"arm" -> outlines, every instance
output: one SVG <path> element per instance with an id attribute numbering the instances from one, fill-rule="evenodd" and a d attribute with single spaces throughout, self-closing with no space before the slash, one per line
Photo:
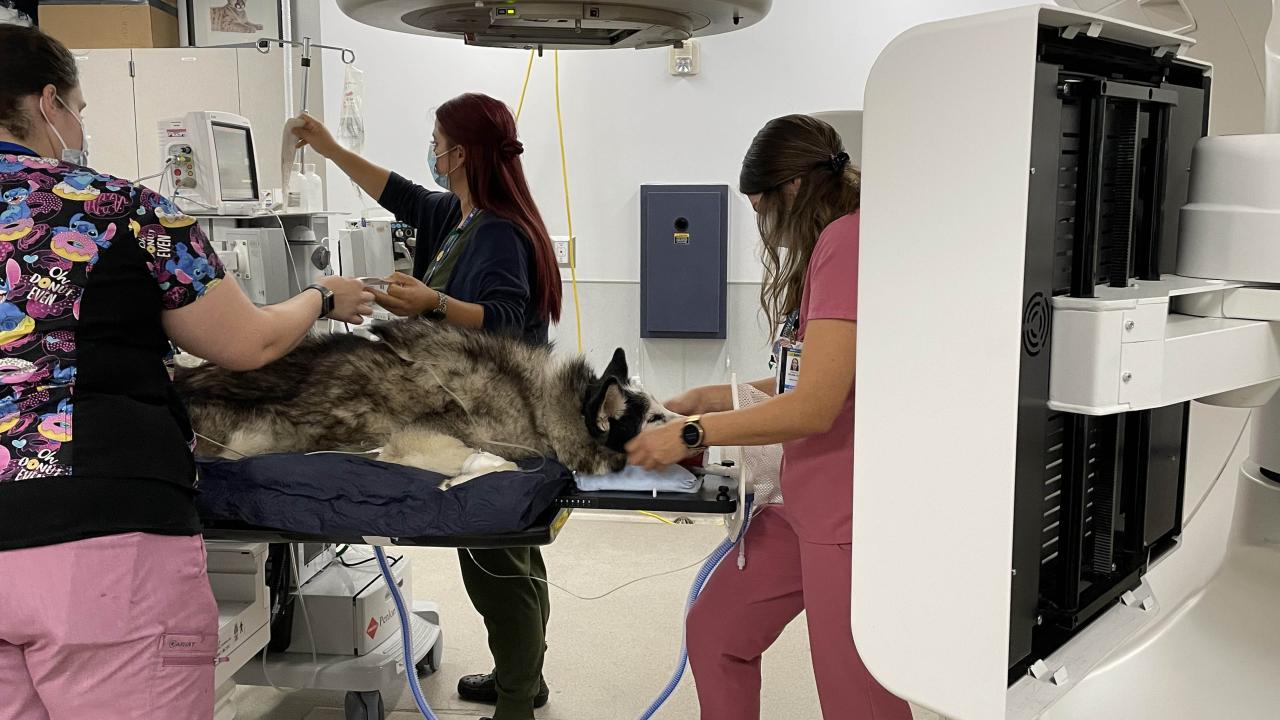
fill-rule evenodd
<path id="1" fill-rule="evenodd" d="M 386 293 L 372 289 L 374 299 L 376 303 L 397 316 L 408 317 L 430 313 L 439 306 L 440 293 L 413 277 L 397 272 L 387 279 L 390 284 Z M 484 328 L 485 312 L 484 306 L 450 298 L 446 310 L 446 315 L 443 321 L 454 326 L 476 329 Z"/>
<path id="2" fill-rule="evenodd" d="M 846 320 L 816 320 L 809 323 L 806 333 L 803 370 L 797 389 L 740 411 L 718 412 L 702 417 L 707 444 L 719 446 L 776 444 L 826 432 L 832 429 L 854 384 L 857 322 Z M 654 469 L 677 462 L 687 454 L 680 436 L 683 423 L 673 422 L 640 435 L 627 445 L 630 463 Z"/>
<path id="3" fill-rule="evenodd" d="M 362 189 L 399 219 L 429 233 L 438 225 L 432 219 L 438 217 L 439 202 L 449 194 L 427 190 L 387 170 L 340 146 L 324 125 L 307 114 L 300 115 L 301 124 L 292 130 L 298 138 L 297 147 L 308 145 L 322 156 L 332 161 Z"/>
<path id="4" fill-rule="evenodd" d="M 223 280 L 205 292 L 197 302 L 162 312 L 162 324 L 170 339 L 184 350 L 224 368 L 236 371 L 252 370 L 277 360 L 299 344 L 320 316 L 322 300 L 319 292 L 305 291 L 282 303 L 260 308 L 252 304 L 236 282 Z M 335 319 L 359 324 L 371 310 L 367 305 L 372 300 L 359 281 L 350 278 L 330 277 L 320 282 L 335 292 Z"/>
<path id="5" fill-rule="evenodd" d="M 331 160 L 362 189 L 373 198 L 381 198 L 391 174 L 389 171 L 341 147 L 324 125 L 304 112 L 298 119 L 302 123 L 293 128 L 293 133 L 298 139 L 296 144 L 298 148 L 309 145 L 322 156 Z"/>
<path id="6" fill-rule="evenodd" d="M 466 302 L 450 296 L 445 323 L 468 328 L 518 332 L 523 328 L 531 295 L 528 274 L 529 269 L 527 242 L 514 226 L 506 222 L 491 222 L 476 229 L 475 233 L 455 270 L 455 279 L 449 284 L 466 292 L 475 302 Z M 396 272 L 388 279 L 391 283 L 387 293 L 375 292 L 375 298 L 379 305 L 398 316 L 414 316 L 428 313 L 438 307 L 440 294 L 417 279 Z"/>
<path id="7" fill-rule="evenodd" d="M 730 384 L 705 386 L 692 389 L 666 402 L 665 407 L 671 412 L 684 416 L 727 411 L 733 409 L 733 397 L 734 389 Z M 769 396 L 776 395 L 777 378 L 769 377 L 747 383 Z"/>
<path id="8" fill-rule="evenodd" d="M 234 281 L 227 281 L 225 269 L 198 223 L 180 214 L 169 200 L 147 189 L 139 194 L 136 239 L 148 255 L 146 262 L 160 298 L 162 324 L 169 338 L 193 354 L 233 370 L 253 369 L 279 358 L 299 342 L 318 318 L 323 304 L 320 292 L 306 291 L 280 305 L 260 309 L 253 305 Z M 373 312 L 368 304 L 372 299 L 359 280 L 330 276 L 319 282 L 334 292 L 334 319 L 358 323 Z M 158 212 L 168 218 L 168 227 L 160 224 Z M 168 236 L 169 242 L 154 242 L 158 236 Z"/>
<path id="9" fill-rule="evenodd" d="M 371 197 L 381 199 L 391 175 L 390 171 L 375 164 L 352 152 L 339 147 L 328 159 L 332 160 L 340 169 Z"/>

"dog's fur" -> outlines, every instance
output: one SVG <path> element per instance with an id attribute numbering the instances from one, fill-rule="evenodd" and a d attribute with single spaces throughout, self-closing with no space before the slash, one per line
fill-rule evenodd
<path id="1" fill-rule="evenodd" d="M 630 385 L 624 351 L 618 348 L 603 375 L 596 375 L 582 357 L 558 358 L 549 346 L 533 346 L 509 337 L 457 329 L 424 320 L 402 320 L 375 326 L 376 341 L 345 334 L 309 339 L 286 357 L 259 370 L 239 373 L 208 365 L 178 371 L 174 380 L 190 411 L 196 432 L 226 448 L 200 440 L 199 454 L 253 455 L 272 452 L 363 451 L 382 448 L 382 459 L 429 469 L 451 477 L 461 474 L 465 462 L 477 449 L 507 458 L 554 457 L 571 470 L 593 473 L 621 470 L 625 465 L 625 444 L 649 425 L 663 424 L 670 416 L 657 401 Z"/>

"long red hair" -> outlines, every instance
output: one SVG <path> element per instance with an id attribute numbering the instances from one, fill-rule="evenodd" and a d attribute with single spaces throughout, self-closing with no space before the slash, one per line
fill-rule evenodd
<path id="1" fill-rule="evenodd" d="M 551 238 L 529 189 L 520 158 L 524 148 L 517 138 L 515 118 L 506 104 L 486 95 L 471 93 L 456 97 L 439 107 L 435 116 L 440 129 L 451 144 L 466 149 L 464 165 L 472 204 L 515 224 L 528 239 L 534 260 L 533 304 L 540 318 L 558 322 L 561 314 L 562 284 Z"/>

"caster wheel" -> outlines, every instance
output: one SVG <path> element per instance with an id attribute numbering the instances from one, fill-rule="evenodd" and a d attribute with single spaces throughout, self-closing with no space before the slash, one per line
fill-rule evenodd
<path id="1" fill-rule="evenodd" d="M 345 699 L 345 710 L 346 720 L 385 720 L 385 711 L 381 692 L 348 692 Z"/>
<path id="2" fill-rule="evenodd" d="M 442 632 L 428 654 L 415 666 L 419 676 L 424 677 L 432 674 L 438 671 L 442 665 L 442 661 L 444 648 L 443 637 Z"/>

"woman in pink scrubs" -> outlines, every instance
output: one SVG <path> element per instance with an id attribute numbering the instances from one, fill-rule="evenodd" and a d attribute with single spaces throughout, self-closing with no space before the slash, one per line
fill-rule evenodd
<path id="1" fill-rule="evenodd" d="M 373 297 L 357 279 L 331 277 L 268 309 L 254 306 L 222 265 L 200 226 L 158 193 L 90 168 L 82 117 L 85 106 L 74 57 L 63 45 L 36 29 L 0 23 L 0 345 L 0 720 L 212 720 L 214 708 L 214 668 L 218 658 L 218 612 L 211 592 L 196 507 L 191 424 L 165 369 L 172 342 L 223 367 L 244 371 L 271 362 L 298 344 L 321 316 L 357 323 L 372 312 Z"/>
<path id="2" fill-rule="evenodd" d="M 814 669 L 825 720 L 911 720 L 909 705 L 887 692 L 867 671 L 853 643 L 850 620 L 854 361 L 856 345 L 860 178 L 833 127 L 809 116 L 793 115 L 772 120 L 756 136 L 741 166 L 740 187 L 758 213 L 766 272 L 761 297 L 763 310 L 783 326 L 773 356 L 778 375 L 751 383 L 774 398 L 738 411 L 731 411 L 733 388 L 724 385 L 696 388 L 668 402 L 668 408 L 689 418 L 642 434 L 628 446 L 631 464 L 654 468 L 672 464 L 705 447 L 784 444 L 781 478 L 782 502 L 758 509 L 745 540 L 745 566 L 724 562 L 715 571 L 687 620 L 687 644 L 704 720 L 743 720 L 760 717 L 760 656 L 802 610 L 806 611 Z"/>

